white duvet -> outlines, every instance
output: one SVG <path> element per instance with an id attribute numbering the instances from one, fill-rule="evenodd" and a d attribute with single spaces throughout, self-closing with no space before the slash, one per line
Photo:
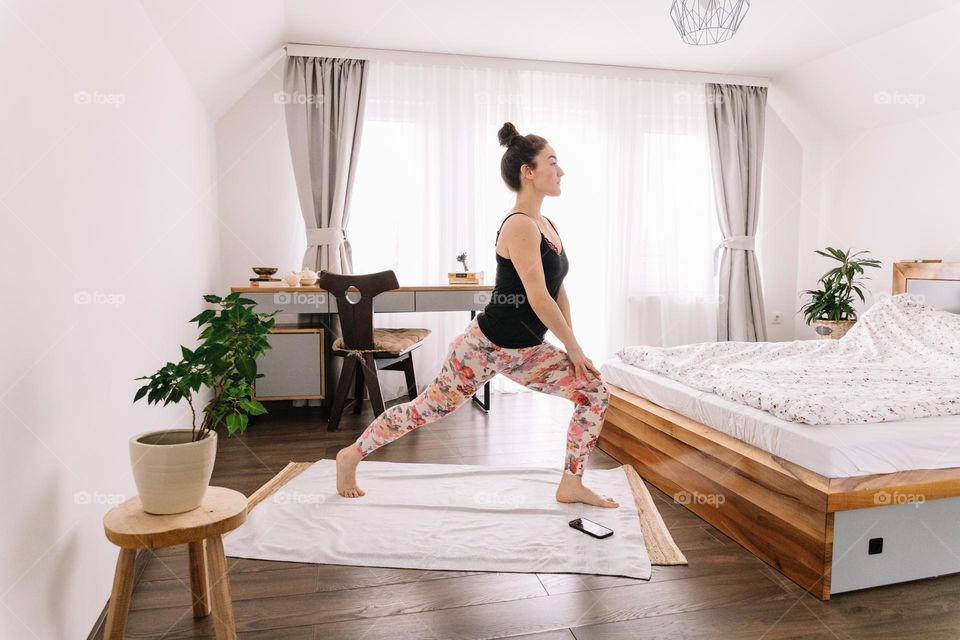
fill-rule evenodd
<path id="1" fill-rule="evenodd" d="M 814 425 L 882 422 L 902 419 L 960 414 L 960 315 L 933 309 L 907 293 L 880 300 L 864 313 L 854 327 L 840 340 L 798 341 L 772 343 L 714 342 L 667 348 L 636 346 L 624 348 L 617 354 L 624 362 L 738 403 L 764 410 L 784 420 Z"/>

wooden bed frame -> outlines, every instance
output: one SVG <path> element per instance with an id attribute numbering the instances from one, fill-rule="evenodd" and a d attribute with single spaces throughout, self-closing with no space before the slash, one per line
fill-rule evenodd
<path id="1" fill-rule="evenodd" d="M 903 509 L 904 503 L 922 503 L 929 514 L 947 507 L 950 519 L 960 514 L 960 468 L 922 470 L 845 478 L 827 478 L 610 384 L 611 398 L 598 446 L 621 463 L 630 464 L 647 480 L 808 591 L 824 600 L 830 598 L 835 566 L 844 557 L 834 558 L 835 525 L 844 524 L 844 549 L 858 549 L 852 572 L 871 573 L 867 553 L 876 553 L 875 543 L 866 551 L 877 521 L 885 523 L 877 530 L 888 531 L 888 539 L 903 534 L 903 527 L 917 526 L 918 517 Z M 910 565 L 903 574 L 879 578 L 875 575 L 843 576 L 848 590 L 960 571 L 960 558 L 954 550 L 946 549 L 954 560 L 928 557 L 897 560 Z M 893 294 L 906 292 L 908 280 L 960 280 L 960 263 L 924 262 L 899 262 L 894 265 Z M 847 524 L 857 519 L 843 515 L 865 509 L 875 523 L 869 526 Z M 906 553 L 945 553 L 913 548 Z M 939 503 L 934 511 L 926 507 L 933 502 Z"/>

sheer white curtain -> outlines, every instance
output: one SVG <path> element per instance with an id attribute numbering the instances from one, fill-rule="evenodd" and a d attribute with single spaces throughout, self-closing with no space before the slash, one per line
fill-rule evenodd
<path id="1" fill-rule="evenodd" d="M 459 253 L 467 252 L 470 269 L 485 271 L 485 282 L 493 283 L 495 233 L 515 200 L 499 178 L 501 149 L 495 134 L 505 120 L 513 121 L 521 132 L 543 135 L 557 151 L 565 176 L 562 196 L 545 200 L 543 212 L 556 223 L 571 263 L 566 283 L 576 337 L 597 366 L 626 344 L 671 345 L 715 339 L 717 304 L 712 255 L 720 236 L 713 204 L 702 84 L 568 73 L 383 63 L 371 63 L 362 145 L 351 210 L 350 236 L 353 240 L 355 273 L 394 269 L 401 283 L 443 284 Z M 421 386 L 436 376 L 451 340 L 467 326 L 468 313 L 377 314 L 376 326 L 423 326 L 434 331 L 414 357 Z M 388 398 L 403 394 L 402 375 L 386 372 L 382 379 Z M 493 387 L 499 391 L 519 391 L 519 386 L 498 375 Z"/>

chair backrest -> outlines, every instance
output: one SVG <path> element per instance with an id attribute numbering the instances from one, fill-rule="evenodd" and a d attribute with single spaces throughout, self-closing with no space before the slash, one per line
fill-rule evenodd
<path id="1" fill-rule="evenodd" d="M 373 349 L 373 297 L 383 292 L 398 288 L 399 284 L 393 270 L 369 274 L 336 274 L 323 271 L 319 274 L 317 285 L 332 294 L 336 299 L 344 346 L 349 349 Z M 360 294 L 360 299 L 354 303 L 348 299 L 347 290 L 354 287 Z"/>

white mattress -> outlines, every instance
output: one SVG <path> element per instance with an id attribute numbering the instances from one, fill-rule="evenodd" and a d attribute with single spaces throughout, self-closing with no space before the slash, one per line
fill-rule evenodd
<path id="1" fill-rule="evenodd" d="M 846 477 L 922 469 L 960 467 L 960 415 L 944 416 L 865 424 L 825 425 L 810 425 L 785 421 L 767 412 L 727 400 L 716 395 L 694 389 L 684 384 L 625 363 L 616 356 L 602 365 L 600 370 L 604 380 L 664 407 L 826 477 Z"/>

